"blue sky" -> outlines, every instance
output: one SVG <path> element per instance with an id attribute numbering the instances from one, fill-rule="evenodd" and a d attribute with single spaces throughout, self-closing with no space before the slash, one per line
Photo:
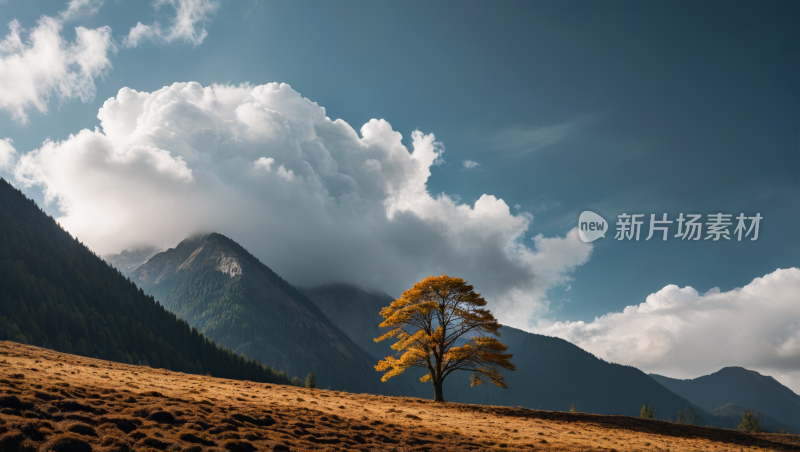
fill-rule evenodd
<path id="1" fill-rule="evenodd" d="M 0 111 L 0 138 L 11 138 L 18 157 L 41 148 L 46 139 L 61 141 L 83 129 L 99 128 L 98 110 L 124 86 L 148 94 L 178 82 L 198 82 L 201 86 L 282 83 L 322 107 L 330 119 L 341 118 L 357 131 L 373 118 L 386 119 L 411 151 L 413 130 L 434 135 L 444 163 L 431 161 L 426 190 L 473 208 L 483 194 L 502 200 L 509 208 L 509 230 L 520 227 L 512 219 L 529 218 L 520 240 L 524 253 L 537 251 L 533 237 L 560 238 L 558 255 L 546 260 L 571 259 L 573 263 L 507 268 L 491 281 L 508 280 L 522 291 L 546 290 L 532 295 L 521 321 L 507 323 L 565 337 L 604 357 L 679 376 L 708 370 L 695 361 L 660 366 L 635 355 L 602 353 L 595 331 L 618 328 L 593 319 L 641 303 L 670 284 L 693 287 L 700 295 L 717 286 L 723 295 L 777 270 L 797 267 L 800 243 L 797 238 L 800 153 L 800 29 L 795 25 L 800 8 L 796 2 L 428 2 L 165 1 L 160 4 L 112 0 L 88 2 L 76 17 L 63 20 L 62 38 L 69 43 L 76 39 L 75 27 L 110 27 L 109 63 L 91 79 L 97 93 L 83 100 L 49 91 L 46 114 L 28 105 L 26 123 L 7 109 Z M 619 213 L 666 214 L 673 220 L 680 213 L 762 214 L 758 241 L 615 241 L 612 234 L 589 247 L 568 236 L 583 209 L 598 212 L 613 226 Z M 288 279 L 305 285 L 344 277 L 397 294 L 419 274 L 396 269 L 416 263 L 405 254 L 381 271 L 403 273 L 399 278 L 366 275 L 362 269 L 329 274 L 307 263 L 319 260 L 321 269 L 335 260 L 318 256 L 327 243 L 350 240 L 346 232 L 302 250 L 303 235 L 296 237 L 293 254 L 262 244 L 269 239 L 232 224 L 227 232 Z M 425 245 L 417 273 L 462 270 L 468 279 L 482 282 L 490 251 L 463 251 L 457 243 L 491 233 L 447 237 L 457 245 L 434 252 L 438 245 Z M 33 29 L 42 16 L 59 17 L 67 2 L 0 2 L 0 23 L 17 20 L 24 31 Z M 416 243 L 435 243 L 437 222 L 414 210 L 407 218 L 381 223 L 394 248 L 403 248 L 402 231 L 414 231 Z M 46 211 L 60 217 L 58 198 L 74 193 L 56 183 L 53 175 L 15 179 L 10 165 L 3 174 L 40 202 L 46 186 L 55 194 Z M 751 365 L 792 380 L 800 351 L 776 352 L 774 361 L 760 361 L 756 350 Z M 170 35 L 180 7 L 209 7 L 191 26 L 191 35 Z M 132 45 L 124 39 L 137 24 L 161 24 L 161 31 Z M 765 308 L 765 320 L 731 316 L 733 330 L 780 316 L 782 309 Z M 486 281 L 487 290 L 507 318 L 515 316 L 500 299 L 509 295 Z M 795 314 L 783 327 L 783 345 L 790 348 L 800 319 Z M 204 162 L 170 147 L 197 175 Z M 154 236 L 152 242 L 169 247 L 188 225 L 168 237 Z M 535 284 L 516 281 L 515 271 L 529 279 L 534 274 L 553 273 Z M 132 244 L 97 240 L 100 253 Z M 276 172 L 280 153 L 263 156 L 275 159 L 261 166 Z M 227 185 L 233 193 L 248 193 L 254 186 Z M 271 215 L 294 216 L 290 203 Z M 212 221 L 197 227 L 224 229 L 226 224 Z M 42 151 L 31 165 L 41 167 L 48 158 Z M 235 177 L 214 168 L 215 181 Z M 765 336 L 755 338 L 776 349 L 780 349 Z M 307 229 L 309 237 L 329 233 Z M 285 166 L 300 178 L 301 168 Z M 75 234 L 92 228 L 74 226 Z M 95 214 L 109 211 L 98 204 Z M 326 220 L 337 226 L 336 214 Z M 721 357 L 714 365 L 730 363 Z"/>

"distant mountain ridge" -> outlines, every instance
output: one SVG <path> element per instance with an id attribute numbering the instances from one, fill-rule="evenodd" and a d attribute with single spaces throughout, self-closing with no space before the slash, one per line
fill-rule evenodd
<path id="1" fill-rule="evenodd" d="M 746 408 L 731 403 L 714 409 L 711 413 L 725 422 L 727 422 L 726 428 L 735 429 L 741 421 Z M 751 409 L 751 411 L 759 420 L 761 426 L 770 432 L 778 432 L 785 430 L 795 434 L 797 429 L 757 410 Z"/>
<path id="2" fill-rule="evenodd" d="M 455 373 L 445 381 L 445 400 L 453 402 L 526 407 L 565 411 L 574 403 L 579 411 L 590 413 L 615 414 L 638 416 L 643 404 L 648 402 L 657 410 L 657 418 L 675 420 L 679 411 L 691 406 L 699 416 L 701 425 L 719 423 L 714 416 L 659 384 L 638 369 L 606 362 L 562 339 L 533 334 L 505 326 L 501 330 L 500 341 L 508 346 L 514 356 L 511 360 L 517 367 L 517 372 L 503 372 L 509 387 L 507 391 L 488 384 L 470 388 L 468 373 Z M 380 335 L 380 310 L 394 299 L 382 292 L 370 293 L 356 286 L 345 284 L 328 284 L 323 286 L 301 290 L 314 302 L 359 345 L 373 355 L 373 361 L 396 352 L 390 349 L 391 340 L 375 344 L 371 339 Z M 392 379 L 409 396 L 432 398 L 433 386 L 417 381 L 424 371 L 410 368 L 404 374 Z"/>
<path id="3" fill-rule="evenodd" d="M 109 254 L 102 256 L 102 259 L 118 270 L 125 276 L 129 278 L 133 271 L 152 257 L 159 252 L 164 250 L 153 246 L 144 246 L 126 250 L 124 250 L 117 254 Z"/>
<path id="4" fill-rule="evenodd" d="M 692 379 L 683 380 L 652 374 L 651 377 L 672 391 L 690 400 L 709 411 L 730 404 L 752 408 L 772 417 L 792 427 L 793 431 L 800 433 L 800 396 L 773 378 L 741 367 L 726 367 L 712 374 Z"/>
<path id="5" fill-rule="evenodd" d="M 132 279 L 167 308 L 216 341 L 233 350 L 296 375 L 304 376 L 310 371 L 315 373 L 318 387 L 377 393 L 379 377 L 373 370 L 369 355 L 354 343 L 311 301 L 234 241 L 222 235 L 214 233 L 187 238 L 174 248 L 155 255 L 133 272 Z"/>
<path id="6" fill-rule="evenodd" d="M 130 364 L 150 365 L 187 373 L 203 374 L 209 373 L 217 377 L 287 384 L 291 381 L 287 375 L 219 347 L 147 296 L 132 282 L 102 260 L 64 230 L 31 200 L 4 180 L 0 179 L 0 310 L 0 338 L 75 354 Z"/>

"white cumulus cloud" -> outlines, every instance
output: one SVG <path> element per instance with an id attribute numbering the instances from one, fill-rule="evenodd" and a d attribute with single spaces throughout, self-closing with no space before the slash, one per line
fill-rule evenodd
<path id="1" fill-rule="evenodd" d="M 469 160 L 464 160 L 462 163 L 465 169 L 471 169 L 480 166 L 480 164 L 476 162 Z"/>
<path id="2" fill-rule="evenodd" d="M 157 42 L 170 43 L 174 41 L 182 41 L 196 46 L 201 44 L 208 34 L 206 27 L 210 22 L 212 15 L 216 13 L 220 6 L 218 2 L 209 0 L 156 0 L 153 5 L 158 10 L 165 5 L 169 5 L 175 9 L 175 16 L 171 19 L 168 27 L 163 28 L 158 21 L 150 25 L 139 23 L 131 29 L 128 35 L 124 40 L 124 45 L 129 48 L 136 47 L 146 40 L 151 40 Z"/>
<path id="3" fill-rule="evenodd" d="M 445 148 L 430 134 L 413 131 L 410 149 L 403 145 L 402 136 L 383 120 L 372 119 L 357 131 L 341 119 L 329 119 L 324 109 L 284 84 L 226 86 L 177 83 L 149 94 L 124 88 L 99 109 L 100 129 L 84 130 L 62 141 L 50 141 L 18 158 L 14 176 L 23 186 L 40 185 L 48 202 L 57 202 L 62 214 L 58 222 L 102 255 L 140 244 L 171 246 L 196 231 L 217 231 L 234 238 L 294 284 L 309 285 L 340 281 L 357 283 L 398 294 L 422 277 L 443 273 L 465 277 L 490 300 L 501 321 L 525 328 L 532 314 L 546 311 L 548 288 L 568 282 L 573 268 L 587 261 L 592 249 L 573 236 L 525 238 L 533 219 L 527 212 L 512 212 L 504 201 L 487 193 L 471 205 L 459 202 L 455 196 L 429 194 L 426 185 Z"/>
<path id="4" fill-rule="evenodd" d="M 64 101 L 77 98 L 86 103 L 94 98 L 96 91 L 94 79 L 105 74 L 112 67 L 108 55 L 116 50 L 109 26 L 92 29 L 77 26 L 75 40 L 69 44 L 61 35 L 62 22 L 54 18 L 43 16 L 32 30 L 25 30 L 16 19 L 9 23 L 9 32 L 0 43 L 0 109 L 7 111 L 15 118 L 23 122 L 27 122 L 27 111 L 34 108 L 44 113 L 48 111 L 48 102 L 53 95 Z"/>
<path id="5" fill-rule="evenodd" d="M 755 279 L 744 287 L 725 292 L 715 288 L 701 295 L 694 288 L 669 285 L 651 295 L 641 304 L 627 307 L 621 312 L 608 313 L 590 322 L 540 322 L 536 332 L 563 338 L 609 361 L 632 365 L 647 372 L 658 373 L 677 378 L 693 378 L 711 373 L 727 366 L 740 366 L 773 376 L 796 392 L 800 392 L 800 310 L 797 303 L 800 290 L 800 268 L 781 269 Z"/>

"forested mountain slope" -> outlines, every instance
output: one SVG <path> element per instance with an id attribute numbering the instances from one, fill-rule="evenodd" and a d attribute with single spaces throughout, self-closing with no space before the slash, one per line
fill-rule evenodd
<path id="1" fill-rule="evenodd" d="M 105 261 L 118 270 L 126 277 L 130 277 L 133 271 L 148 260 L 154 255 L 163 250 L 152 246 L 143 246 L 129 250 L 125 250 L 117 254 L 110 254 L 102 256 Z"/>
<path id="2" fill-rule="evenodd" d="M 385 333 L 389 329 L 381 329 L 378 325 L 384 320 L 380 313 L 380 308 L 390 304 L 395 299 L 384 292 L 367 292 L 357 285 L 343 284 L 329 284 L 310 289 L 304 288 L 298 289 L 317 305 L 322 312 L 327 316 L 359 346 L 372 355 L 373 360 L 380 359 L 386 356 L 391 350 L 388 341 L 376 343 L 372 340 Z"/>
<path id="3" fill-rule="evenodd" d="M 189 373 L 204 374 L 208 372 L 219 377 L 278 383 L 290 383 L 287 375 L 219 347 L 171 313 L 65 231 L 33 202 L 4 180 L 0 179 L 0 305 L 0 338 L 85 356 L 132 364 L 143 364 Z"/>
<path id="4" fill-rule="evenodd" d="M 156 255 L 133 272 L 132 277 L 145 291 L 163 303 L 165 307 L 214 340 L 235 351 L 298 375 L 315 372 L 317 387 L 374 393 L 380 389 L 379 376 L 374 370 L 368 354 L 356 345 L 309 300 L 234 241 L 218 233 L 187 238 L 176 247 Z"/>

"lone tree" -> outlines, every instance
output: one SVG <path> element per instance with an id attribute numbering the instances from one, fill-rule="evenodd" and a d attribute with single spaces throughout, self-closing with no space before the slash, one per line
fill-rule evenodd
<path id="1" fill-rule="evenodd" d="M 697 425 L 697 416 L 695 411 L 691 407 L 687 406 L 684 411 L 678 411 L 676 423 L 681 424 Z"/>
<path id="2" fill-rule="evenodd" d="M 748 408 L 743 414 L 741 423 L 739 424 L 737 428 L 739 431 L 752 433 L 757 432 L 763 432 L 764 430 L 760 423 L 758 418 L 752 410 Z"/>
<path id="3" fill-rule="evenodd" d="M 390 331 L 374 340 L 378 342 L 391 338 L 398 339 L 391 349 L 405 351 L 399 359 L 389 356 L 379 362 L 374 368 L 378 371 L 386 371 L 382 377 L 384 382 L 411 367 L 427 368 L 429 373 L 419 380 L 434 383 L 434 401 L 444 401 L 442 386 L 445 379 L 452 373 L 460 370 L 473 372 L 471 379 L 471 386 L 481 385 L 486 377 L 498 387 L 508 388 L 497 368 L 517 370 L 509 360 L 513 355 L 504 352 L 509 348 L 490 335 L 499 336 L 500 325 L 489 310 L 481 309 L 487 303 L 465 280 L 445 275 L 428 277 L 413 286 L 380 313 L 385 319 L 379 327 L 392 327 Z"/>
<path id="4" fill-rule="evenodd" d="M 649 404 L 645 403 L 642 408 L 640 413 L 640 417 L 646 419 L 655 419 L 656 412 L 655 410 L 651 408 Z"/>
<path id="5" fill-rule="evenodd" d="M 305 388 L 316 388 L 315 376 L 314 376 L 313 372 L 309 372 L 305 379 Z"/>

